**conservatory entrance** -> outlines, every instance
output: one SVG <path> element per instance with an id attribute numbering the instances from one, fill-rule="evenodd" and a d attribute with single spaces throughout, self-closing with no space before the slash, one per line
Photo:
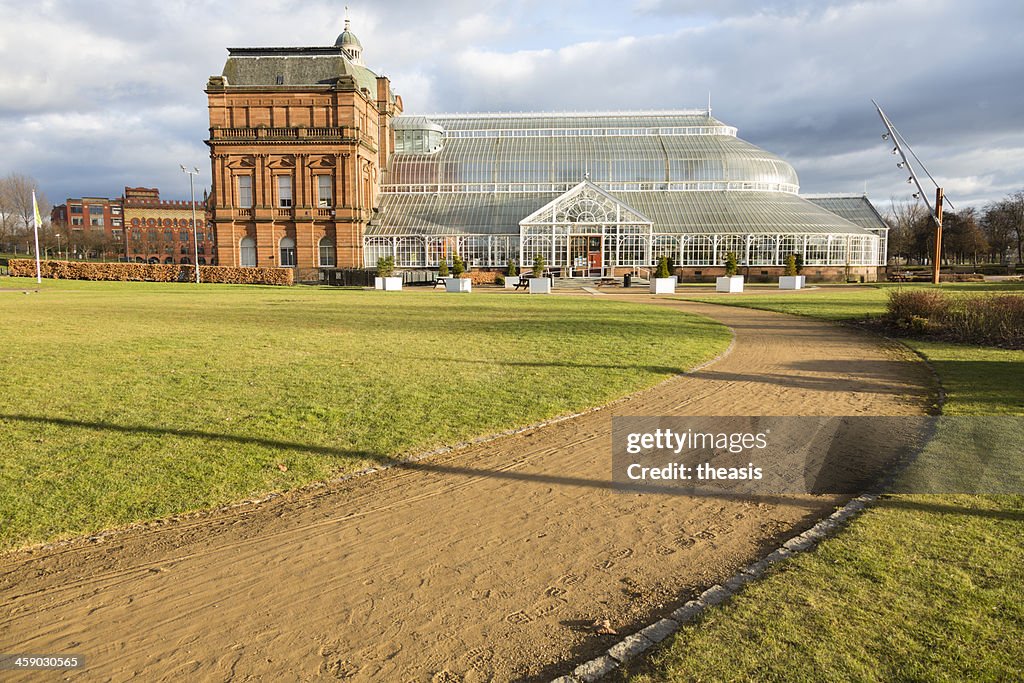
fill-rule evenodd
<path id="1" fill-rule="evenodd" d="M 649 266 L 651 262 L 652 221 L 585 179 L 579 184 L 520 221 L 520 251 L 522 268 L 530 268 L 539 255 L 548 269 L 561 277 L 613 277 L 616 266 L 627 267 Z"/>
<path id="2" fill-rule="evenodd" d="M 593 235 L 570 235 L 568 240 L 569 250 L 567 257 L 569 265 L 569 277 L 579 276 L 592 277 L 600 277 L 603 273 L 603 247 L 604 239 L 602 235 Z"/>

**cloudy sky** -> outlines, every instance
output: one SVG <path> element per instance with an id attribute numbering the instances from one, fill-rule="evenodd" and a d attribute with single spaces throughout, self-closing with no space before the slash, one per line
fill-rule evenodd
<path id="1" fill-rule="evenodd" d="M 869 100 L 877 99 L 958 206 L 979 205 L 1024 187 L 1024 5 L 1018 0 L 867 0 L 590 0 L 397 0 L 349 1 L 353 29 L 362 40 L 366 65 L 390 78 L 408 113 L 465 111 L 640 110 L 704 107 L 710 91 L 715 116 L 739 129 L 739 136 L 792 162 L 801 177 L 802 192 L 867 192 L 883 209 L 892 197 L 909 200 L 911 189 L 880 136 L 884 129 Z M 119 196 L 126 185 L 159 186 L 165 199 L 186 199 L 189 185 L 178 164 L 198 165 L 208 179 L 206 79 L 222 70 L 228 46 L 330 45 L 343 27 L 345 1 L 173 0 L 160 1 L 0 0 L 0 176 L 14 171 L 36 177 L 51 202 L 84 195 Z"/>

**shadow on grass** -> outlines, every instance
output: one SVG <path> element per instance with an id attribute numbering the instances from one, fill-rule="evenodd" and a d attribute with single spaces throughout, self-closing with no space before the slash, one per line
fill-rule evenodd
<path id="1" fill-rule="evenodd" d="M 26 415 L 0 414 L 0 421 L 7 420 L 28 423 L 57 425 L 62 427 L 77 428 L 126 434 L 145 434 L 157 436 L 182 437 L 260 446 L 272 449 L 307 452 L 327 456 L 370 460 L 390 464 L 398 461 L 383 455 L 367 451 L 347 450 L 324 446 L 297 443 L 257 437 L 215 433 L 196 430 L 153 427 L 141 425 L 121 425 L 105 422 L 92 422 L 54 417 L 46 417 Z"/>
<path id="2" fill-rule="evenodd" d="M 406 461 L 375 453 L 245 436 L 198 431 L 142 426 L 120 425 L 109 423 L 25 415 L 0 414 L 0 421 L 4 420 L 130 434 L 183 437 L 260 446 L 280 450 L 308 452 L 332 457 L 370 460 L 399 469 L 435 474 L 471 478 L 489 478 L 538 484 L 604 490 L 614 493 L 635 493 L 689 497 L 703 497 L 766 503 L 794 505 L 810 508 L 820 507 L 821 503 L 803 496 L 791 494 L 758 494 L 688 489 L 677 487 L 613 482 L 610 475 L 607 479 L 596 479 L 558 475 L 520 472 L 508 469 L 489 469 L 450 465 L 424 461 Z"/>
<path id="3" fill-rule="evenodd" d="M 836 392 L 839 386 L 849 392 L 897 395 L 907 394 L 905 383 L 892 384 L 893 378 L 902 376 L 909 366 L 913 370 L 912 364 L 905 361 L 874 360 L 870 361 L 832 361 L 822 360 L 790 363 L 784 367 L 794 370 L 793 374 L 765 373 L 752 374 L 727 372 L 705 369 L 690 376 L 697 379 L 727 382 L 738 382 L 779 385 L 791 389 L 799 389 L 828 392 Z M 819 377 L 796 373 L 820 373 Z"/>

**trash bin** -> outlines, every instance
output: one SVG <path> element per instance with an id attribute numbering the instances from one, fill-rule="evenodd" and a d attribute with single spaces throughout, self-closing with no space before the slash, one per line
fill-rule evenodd
<path id="1" fill-rule="evenodd" d="M 623 276 L 623 287 L 626 288 L 631 287 L 632 281 L 632 274 L 628 273 Z"/>

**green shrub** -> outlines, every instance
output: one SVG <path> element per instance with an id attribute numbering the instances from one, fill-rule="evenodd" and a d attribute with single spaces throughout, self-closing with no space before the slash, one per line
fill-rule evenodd
<path id="1" fill-rule="evenodd" d="M 670 273 L 667 256 L 659 256 L 658 265 L 655 274 L 656 278 L 670 278 Z"/>
<path id="2" fill-rule="evenodd" d="M 391 277 L 394 275 L 395 267 L 393 256 L 383 256 L 377 259 L 377 275 L 382 278 L 387 277 Z"/>
<path id="3" fill-rule="evenodd" d="M 794 254 L 789 254 L 786 258 L 784 276 L 797 276 L 798 274 L 796 262 L 796 258 Z"/>
<path id="4" fill-rule="evenodd" d="M 496 285 L 504 287 L 505 283 L 505 277 L 500 274 L 496 275 L 496 276 L 494 281 Z"/>
<path id="5" fill-rule="evenodd" d="M 514 259 L 509 259 L 507 266 L 507 276 L 514 277 L 518 275 L 518 270 L 516 262 Z"/>
<path id="6" fill-rule="evenodd" d="M 533 276 L 536 278 L 542 277 L 546 263 L 544 257 L 538 253 L 535 257 L 532 269 Z"/>
<path id="7" fill-rule="evenodd" d="M 804 265 L 804 258 L 801 252 L 793 254 L 795 259 L 796 275 L 801 275 Z"/>
<path id="8" fill-rule="evenodd" d="M 736 254 L 730 251 L 726 254 L 725 267 L 725 275 L 730 277 L 738 274 L 738 267 Z"/>
<path id="9" fill-rule="evenodd" d="M 446 257 L 442 257 L 439 263 L 438 268 L 438 277 L 449 277 L 449 269 Z"/>
<path id="10" fill-rule="evenodd" d="M 458 254 L 453 255 L 452 275 L 458 279 L 465 271 L 465 267 L 464 262 Z"/>

